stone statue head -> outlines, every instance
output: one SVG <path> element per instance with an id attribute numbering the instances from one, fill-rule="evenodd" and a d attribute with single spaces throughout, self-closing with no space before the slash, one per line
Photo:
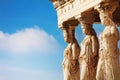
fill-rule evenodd
<path id="1" fill-rule="evenodd" d="M 112 19 L 112 15 L 110 14 L 108 15 L 104 14 L 100 14 L 101 23 L 106 26 L 108 26 L 112 24 L 113 23 Z"/>
<path id="2" fill-rule="evenodd" d="M 75 27 L 73 26 L 66 26 L 68 27 L 63 27 L 61 28 L 63 32 L 64 41 L 68 43 L 73 42 L 74 37 Z"/>
<path id="3" fill-rule="evenodd" d="M 86 35 L 95 35 L 96 37 L 96 33 L 92 26 L 92 24 L 87 23 L 83 23 L 81 24 L 82 32 Z"/>

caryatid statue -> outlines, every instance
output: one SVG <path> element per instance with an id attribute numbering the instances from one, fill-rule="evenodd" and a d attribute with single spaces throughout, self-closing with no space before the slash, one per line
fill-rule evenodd
<path id="1" fill-rule="evenodd" d="M 120 80 L 119 65 L 119 50 L 118 46 L 119 36 L 119 32 L 117 28 L 117 26 L 113 20 L 112 15 L 112 14 L 116 9 L 119 3 L 117 2 L 113 2 L 109 3 L 106 3 L 96 6 L 97 11 L 99 12 L 99 17 L 100 15 L 101 22 L 105 27 L 104 31 L 101 33 L 100 38 L 100 43 L 99 56 L 99 60 L 97 70 L 96 79 L 99 80 Z"/>
<path id="2" fill-rule="evenodd" d="M 75 38 L 75 34 L 74 36 L 75 32 L 75 26 L 63 26 L 62 29 L 65 42 L 69 43 L 68 44 L 68 45 L 64 51 L 64 58 L 62 63 L 64 76 L 64 80 L 80 80 L 80 75 L 79 62 L 78 61 L 80 52 L 80 48 L 76 39 Z"/>
<path id="3" fill-rule="evenodd" d="M 82 30 L 85 35 L 85 37 L 82 42 L 81 45 L 81 50 L 79 58 L 80 58 L 80 72 L 81 70 L 80 75 L 80 80 L 96 80 L 96 76 L 95 78 L 96 72 L 97 63 L 98 59 L 97 59 L 98 57 L 99 45 L 97 36 L 95 31 L 92 26 L 92 25 L 91 21 L 89 24 L 90 19 L 91 18 L 92 20 L 92 16 L 90 17 L 90 16 L 91 15 L 87 15 L 85 16 L 89 16 L 89 17 L 83 17 L 83 20 L 79 20 L 80 21 Z M 86 20 L 84 20 L 85 18 L 86 18 Z"/>

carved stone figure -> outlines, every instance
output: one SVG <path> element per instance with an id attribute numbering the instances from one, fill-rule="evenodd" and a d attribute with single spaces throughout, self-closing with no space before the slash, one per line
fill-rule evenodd
<path id="1" fill-rule="evenodd" d="M 117 28 L 116 24 L 120 25 L 120 0 L 75 0 L 51 0 L 57 12 L 58 20 L 58 27 L 60 28 L 62 27 L 64 38 L 68 45 L 64 52 L 63 67 L 64 76 L 64 80 L 79 80 L 79 76 L 81 80 L 119 80 L 120 80 L 120 68 L 119 57 L 120 53 L 118 47 L 118 43 L 120 35 Z M 78 44 L 74 36 L 74 30 L 75 26 L 70 26 L 74 24 L 75 24 L 79 25 L 78 24 L 81 23 L 82 26 L 82 29 L 85 35 L 86 35 L 85 38 L 81 44 L 81 52 Z M 105 27 L 105 28 L 103 32 L 101 33 L 100 38 L 100 47 L 98 44 L 98 40 L 95 32 L 93 28 L 92 29 L 92 24 L 100 23 L 101 22 Z M 78 55 L 79 57 L 79 61 L 81 63 L 78 63 Z M 79 22 L 79 20 L 80 19 L 84 22 Z M 80 67 L 80 73 L 79 70 L 79 65 Z M 62 26 L 64 25 L 62 24 L 65 24 L 63 28 Z M 80 53 L 80 57 L 79 55 L 79 51 Z M 113 19 L 112 17 L 113 15 Z M 66 24 L 67 22 L 67 26 Z"/>
<path id="2" fill-rule="evenodd" d="M 97 55 L 98 57 L 99 46 L 98 39 L 96 33 L 92 27 L 92 24 L 82 23 L 81 24 L 83 33 L 85 34 L 85 37 L 81 44 L 81 51 L 79 59 L 80 57 L 80 72 L 81 70 L 80 75 L 80 80 L 96 80 L 95 76 L 96 74 L 97 59 L 98 58 Z"/>
<path id="3" fill-rule="evenodd" d="M 103 32 L 101 33 L 100 38 L 100 43 L 99 56 L 99 60 L 98 64 L 97 71 L 96 79 L 99 80 L 120 80 L 119 67 L 119 49 L 117 44 L 118 44 L 119 37 L 119 33 L 116 25 L 113 21 L 112 18 L 112 14 L 115 10 L 118 4 L 114 3 L 106 3 L 108 4 L 103 4 L 103 5 L 98 7 L 97 9 L 100 14 L 101 23 L 105 26 L 105 28 Z"/>
<path id="4" fill-rule="evenodd" d="M 64 52 L 64 58 L 62 63 L 64 76 L 64 80 L 80 80 L 80 73 L 79 64 L 78 60 L 80 52 L 80 48 L 77 42 L 77 40 L 76 40 L 74 35 L 75 31 L 75 27 L 73 26 L 67 26 L 69 27 L 64 27 L 62 28 L 63 32 L 64 39 L 68 44 L 68 45 Z"/>

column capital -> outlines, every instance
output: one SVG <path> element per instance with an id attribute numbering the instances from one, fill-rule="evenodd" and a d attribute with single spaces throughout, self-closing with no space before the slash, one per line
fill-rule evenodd
<path id="1" fill-rule="evenodd" d="M 95 9 L 99 12 L 100 20 L 101 18 L 101 23 L 106 26 L 116 26 L 116 25 L 113 21 L 112 13 L 115 11 L 119 4 L 118 1 L 113 1 L 111 2 L 102 3 L 100 4 L 95 6 Z"/>
<path id="2" fill-rule="evenodd" d="M 119 5 L 119 2 L 117 1 L 112 1 L 110 2 L 102 3 L 95 6 L 95 9 L 100 13 L 113 13 Z"/>
<path id="3" fill-rule="evenodd" d="M 85 23 L 88 24 L 93 24 L 93 23 L 95 19 L 92 11 L 90 12 L 86 12 L 79 14 L 81 15 L 76 16 L 76 20 L 77 18 L 80 24 L 84 23 L 85 25 Z"/>
<path id="4" fill-rule="evenodd" d="M 61 28 L 60 26 L 61 29 L 66 28 L 72 27 L 73 28 L 77 27 L 79 23 L 77 19 L 76 21 L 74 18 L 74 20 L 70 20 L 63 22 Z"/>
<path id="5" fill-rule="evenodd" d="M 86 12 L 81 14 L 77 16 L 76 15 L 76 19 L 78 19 L 79 23 L 80 23 L 82 28 L 90 28 L 88 29 L 92 28 L 92 25 L 95 19 L 92 11 L 90 12 Z"/>

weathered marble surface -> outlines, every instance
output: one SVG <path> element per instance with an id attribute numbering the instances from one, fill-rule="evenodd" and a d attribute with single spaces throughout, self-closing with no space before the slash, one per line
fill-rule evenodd
<path id="1" fill-rule="evenodd" d="M 64 39 L 68 44 L 64 52 L 64 57 L 62 65 L 63 65 L 64 80 L 120 80 L 120 64 L 119 59 L 120 51 L 118 47 L 118 41 L 120 40 L 120 36 L 119 32 L 117 28 L 117 24 L 120 24 L 120 0 L 52 0 L 53 3 L 55 8 L 56 8 L 58 17 L 58 27 L 61 28 L 62 28 L 64 37 Z M 81 52 L 77 41 L 75 38 L 75 25 L 81 24 L 83 33 L 85 34 L 85 38 L 83 40 L 81 44 Z M 96 24 L 100 23 L 104 25 L 105 27 L 104 31 L 100 34 L 100 39 L 98 44 L 98 39 L 96 33 L 92 27 L 93 22 L 94 23 Z"/>
<path id="2" fill-rule="evenodd" d="M 74 31 L 75 27 L 74 26 L 70 26 L 68 27 L 64 27 L 62 28 L 63 32 L 64 39 L 68 44 L 68 45 L 64 52 L 64 56 L 62 64 L 63 68 L 64 78 L 64 80 L 80 80 L 80 75 L 79 60 L 80 48 L 76 39 L 75 40 L 74 32 L 75 34 L 75 29 Z"/>
<path id="3" fill-rule="evenodd" d="M 101 23 L 105 26 L 105 28 L 103 32 L 101 33 L 100 38 L 100 43 L 99 56 L 99 60 L 98 64 L 97 71 L 96 79 L 99 80 L 120 80 L 120 76 L 119 71 L 120 71 L 119 66 L 119 50 L 118 46 L 119 36 L 119 32 L 117 28 L 117 26 L 114 22 L 113 19 L 112 14 L 115 10 L 117 7 L 118 3 L 106 3 L 108 4 L 103 4 L 102 7 L 100 5 L 97 9 L 97 10 L 100 14 Z"/>
<path id="4" fill-rule="evenodd" d="M 81 70 L 80 75 L 80 80 L 96 80 L 95 74 L 96 76 L 96 70 L 98 58 L 98 53 L 99 45 L 97 36 L 95 31 L 92 27 L 92 24 L 82 23 L 81 24 L 83 33 L 85 34 L 85 37 L 82 42 L 81 45 L 80 60 L 80 72 Z"/>

